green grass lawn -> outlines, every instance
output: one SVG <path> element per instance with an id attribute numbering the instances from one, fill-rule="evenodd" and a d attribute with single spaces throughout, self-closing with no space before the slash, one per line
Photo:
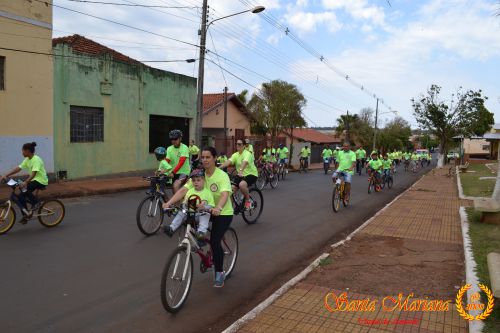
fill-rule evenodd
<path id="1" fill-rule="evenodd" d="M 477 274 L 480 282 L 485 284 L 491 286 L 487 264 L 487 254 L 491 252 L 500 252 L 500 225 L 486 224 L 479 221 L 481 215 L 472 208 L 467 208 L 467 212 L 469 221 L 469 233 L 472 243 L 472 249 L 475 260 L 477 264 Z M 490 316 L 485 321 L 485 326 L 484 333 L 496 333 L 500 332 L 500 305 L 497 298 L 495 304 L 494 310 Z M 483 298 L 482 302 L 486 304 L 487 300 Z"/>
<path id="2" fill-rule="evenodd" d="M 460 173 L 460 177 L 464 194 L 464 195 L 468 196 L 477 197 L 491 197 L 494 189 L 495 183 L 495 179 L 480 180 L 479 177 L 496 177 L 496 174 L 492 173 L 491 170 L 482 164 L 471 164 L 466 171 L 476 171 L 474 172 Z"/>

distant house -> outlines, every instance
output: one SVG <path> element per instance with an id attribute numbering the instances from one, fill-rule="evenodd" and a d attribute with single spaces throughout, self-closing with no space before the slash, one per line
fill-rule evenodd
<path id="1" fill-rule="evenodd" d="M 298 160 L 296 157 L 302 147 L 307 144 L 310 145 L 311 151 L 311 163 L 318 163 L 322 162 L 321 153 L 326 145 L 331 146 L 329 147 L 334 148 L 341 145 L 342 143 L 341 139 L 330 135 L 325 134 L 317 130 L 309 128 L 294 128 L 292 134 L 289 130 L 284 132 L 287 136 L 287 146 L 291 146 L 293 140 L 294 151 L 292 163 L 293 165 L 295 161 L 298 165 Z"/>
<path id="2" fill-rule="evenodd" d="M 55 170 L 62 175 L 66 174 L 69 179 L 134 171 L 149 170 L 157 166 L 157 161 L 152 153 L 156 146 L 167 147 L 170 143 L 167 132 L 176 128 L 183 131 L 185 144 L 194 135 L 196 114 L 196 78 L 186 76 L 153 68 L 96 42 L 79 35 L 53 39 L 54 67 L 54 140 Z"/>
<path id="3" fill-rule="evenodd" d="M 470 138 L 463 138 L 463 136 L 457 136 L 453 138 L 458 143 L 463 154 L 464 162 L 469 161 L 473 159 L 479 159 L 498 160 L 500 155 L 499 153 L 500 145 L 500 124 L 494 124 L 489 131 L 482 136 L 474 136 Z"/>
<path id="4" fill-rule="evenodd" d="M 214 146 L 218 151 L 222 151 L 226 150 L 224 143 L 224 93 L 218 94 L 204 94 L 203 102 L 204 106 L 202 126 L 202 130 L 203 144 Z M 227 136 L 229 139 L 227 147 L 227 152 L 232 152 L 234 149 L 234 141 L 238 139 L 243 139 L 251 135 L 250 124 L 250 115 L 246 107 L 234 93 L 227 93 Z"/>

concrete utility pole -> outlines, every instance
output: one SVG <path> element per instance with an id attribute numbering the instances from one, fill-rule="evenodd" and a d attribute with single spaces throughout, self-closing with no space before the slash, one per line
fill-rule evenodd
<path id="1" fill-rule="evenodd" d="M 378 114 L 378 110 L 379 98 L 377 98 L 376 107 L 375 122 L 375 126 L 373 140 L 373 147 L 372 151 L 375 151 L 376 147 L 376 138 L 377 128 Z"/>
<path id="2" fill-rule="evenodd" d="M 207 22 L 208 0 L 203 0 L 202 15 L 202 19 L 201 28 L 199 32 L 200 36 L 200 45 L 199 62 L 199 66 L 197 90 L 197 106 L 195 142 L 200 148 L 202 145 L 202 124 L 203 102 L 204 73 L 204 67 L 206 48 L 206 36 L 207 30 L 206 26 Z"/>
<path id="3" fill-rule="evenodd" d="M 227 103 L 228 101 L 227 96 L 228 89 L 226 86 L 224 89 L 224 151 L 227 155 L 228 154 L 227 147 L 228 144 L 227 139 Z"/>

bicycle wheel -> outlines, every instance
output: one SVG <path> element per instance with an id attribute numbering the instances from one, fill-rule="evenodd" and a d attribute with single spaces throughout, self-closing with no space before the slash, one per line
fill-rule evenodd
<path id="1" fill-rule="evenodd" d="M 7 203 L 4 203 L 0 204 L 0 235 L 6 234 L 13 226 L 15 224 L 16 218 L 16 214 L 14 209 Z"/>
<path id="2" fill-rule="evenodd" d="M 347 207 L 349 203 L 346 199 L 346 193 L 345 186 L 346 186 L 344 183 L 344 192 L 342 196 L 342 202 L 344 207 Z M 350 201 L 350 198 L 349 199 Z"/>
<path id="3" fill-rule="evenodd" d="M 372 179 L 369 180 L 368 189 L 368 190 L 369 195 L 372 191 L 372 187 L 374 192 L 375 191 L 375 187 L 374 183 Z"/>
<path id="4" fill-rule="evenodd" d="M 136 215 L 136 219 L 137 225 L 139 229 L 144 235 L 149 236 L 154 235 L 159 229 L 163 221 L 164 217 L 164 213 L 162 207 L 162 201 L 159 197 L 151 196 L 146 196 L 140 203 L 137 209 Z"/>
<path id="5" fill-rule="evenodd" d="M 384 174 L 382 177 L 382 181 L 380 185 L 380 188 L 383 189 L 385 188 L 386 181 L 386 177 Z"/>
<path id="6" fill-rule="evenodd" d="M 265 171 L 261 171 L 263 172 L 260 172 L 258 178 L 256 182 L 256 186 L 259 190 L 263 190 L 267 182 L 267 175 Z"/>
<path id="7" fill-rule="evenodd" d="M 269 183 L 271 187 L 271 188 L 275 189 L 278 185 L 278 178 L 277 174 L 273 174 L 273 176 L 270 175 L 269 178 Z"/>
<path id="8" fill-rule="evenodd" d="M 181 309 L 186 300 L 190 290 L 193 274 L 193 260 L 185 245 L 176 248 L 168 260 L 163 270 L 161 282 L 161 299 L 164 309 L 171 313 L 176 313 Z"/>
<path id="9" fill-rule="evenodd" d="M 52 227 L 56 226 L 61 223 L 64 218 L 65 214 L 65 206 L 61 201 L 57 200 L 51 200 L 43 202 L 38 211 L 38 219 L 41 224 L 46 227 Z"/>
<path id="10" fill-rule="evenodd" d="M 238 242 L 238 238 L 236 232 L 233 228 L 229 227 L 224 236 L 221 243 L 224 251 L 224 259 L 223 268 L 226 274 L 226 278 L 229 278 L 235 266 L 238 254 L 239 245 Z"/>
<path id="11" fill-rule="evenodd" d="M 249 210 L 244 209 L 242 213 L 243 219 L 248 224 L 255 224 L 262 213 L 264 204 L 264 201 L 262 193 L 259 189 L 255 188 L 251 188 L 249 192 L 250 197 L 252 202 L 252 208 Z"/>
<path id="12" fill-rule="evenodd" d="M 334 212 L 338 212 L 340 208 L 340 195 L 338 186 L 335 186 L 333 190 L 332 197 L 332 207 Z"/>
<path id="13" fill-rule="evenodd" d="M 389 189 L 391 189 L 393 185 L 393 177 L 391 176 L 389 176 L 387 183 Z"/>
<path id="14" fill-rule="evenodd" d="M 287 171 L 286 173 L 287 169 L 285 166 L 283 166 L 281 172 L 281 178 L 283 181 L 286 177 Z"/>

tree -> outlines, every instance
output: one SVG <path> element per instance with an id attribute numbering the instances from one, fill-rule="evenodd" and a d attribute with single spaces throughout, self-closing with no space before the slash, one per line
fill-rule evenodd
<path id="1" fill-rule="evenodd" d="M 465 91 L 460 87 L 454 95 L 449 105 L 444 101 L 440 99 L 441 86 L 433 85 L 427 90 L 427 95 L 423 95 L 418 99 L 411 98 L 414 111 L 413 113 L 421 129 L 425 130 L 437 136 L 439 140 L 440 151 L 439 152 L 438 167 L 443 167 L 445 154 L 450 143 L 453 137 L 459 135 L 466 137 L 470 137 L 474 135 L 483 135 L 490 127 L 493 123 L 493 114 L 487 110 L 484 104 L 487 97 L 482 95 L 482 90 L 475 91 L 471 90 Z"/>
<path id="2" fill-rule="evenodd" d="M 386 152 L 392 150 L 399 150 L 406 149 L 408 145 L 408 140 L 411 134 L 411 128 L 408 122 L 404 118 L 400 117 L 396 117 L 385 125 L 384 129 L 381 129 L 378 135 L 378 147 Z"/>
<path id="3" fill-rule="evenodd" d="M 363 108 L 358 114 L 342 115 L 337 119 L 337 124 L 336 131 L 339 133 L 343 133 L 346 129 L 347 121 L 349 124 L 349 140 L 353 143 L 359 144 L 366 147 L 370 146 L 372 142 L 373 134 L 373 115 L 374 111 L 370 108 Z"/>
<path id="4" fill-rule="evenodd" d="M 258 129 L 257 133 L 263 135 L 270 134 L 273 142 L 276 136 L 283 131 L 297 127 L 304 127 L 306 123 L 302 115 L 302 110 L 305 106 L 307 101 L 303 95 L 296 86 L 281 80 L 275 80 L 268 83 L 264 83 L 261 89 L 253 94 L 247 106 L 253 117 L 252 129 Z"/>
<path id="5" fill-rule="evenodd" d="M 237 95 L 238 99 L 245 105 L 247 105 L 247 99 L 248 91 L 249 90 L 245 89 L 243 90 L 238 94 Z"/>

